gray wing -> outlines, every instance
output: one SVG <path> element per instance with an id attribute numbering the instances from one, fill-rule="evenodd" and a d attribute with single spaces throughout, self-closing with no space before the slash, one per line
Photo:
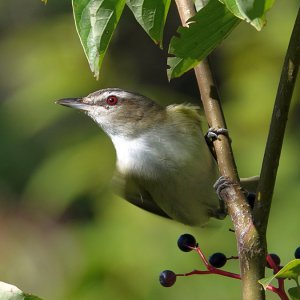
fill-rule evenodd
<path id="1" fill-rule="evenodd" d="M 139 183 L 133 178 L 124 178 L 123 175 L 117 172 L 113 179 L 114 186 L 117 187 L 117 193 L 126 200 L 134 205 L 143 209 L 147 211 L 166 218 L 170 218 L 155 202 L 152 197 L 150 193 Z"/>

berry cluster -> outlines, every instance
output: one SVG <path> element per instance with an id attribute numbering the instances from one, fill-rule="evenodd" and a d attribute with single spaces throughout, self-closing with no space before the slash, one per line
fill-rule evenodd
<path id="1" fill-rule="evenodd" d="M 241 279 L 241 275 L 237 274 L 223 270 L 220 270 L 220 268 L 224 267 L 228 260 L 233 259 L 238 259 L 238 256 L 234 256 L 228 257 L 223 253 L 217 252 L 211 255 L 207 261 L 194 236 L 190 234 L 184 234 L 179 237 L 177 244 L 179 249 L 185 252 L 196 251 L 200 257 L 206 268 L 206 270 L 195 270 L 191 272 L 183 274 L 176 274 L 170 270 L 166 270 L 162 272 L 159 277 L 160 284 L 165 287 L 170 287 L 174 285 L 177 277 L 184 276 L 188 276 L 198 274 L 216 274 L 236 279 Z M 269 253 L 266 258 L 266 267 L 272 269 L 275 275 L 282 267 L 280 265 L 281 261 L 279 256 L 274 253 Z M 267 289 L 275 293 L 282 299 L 288 299 L 284 289 L 284 279 L 280 278 L 282 279 L 278 279 L 278 287 L 273 286 L 271 284 L 267 286 Z M 296 259 L 300 259 L 300 246 L 295 251 L 294 255 Z"/>
<path id="2" fill-rule="evenodd" d="M 197 274 L 217 274 L 233 278 L 240 279 L 240 275 L 218 269 L 225 265 L 228 260 L 233 259 L 239 259 L 236 256 L 226 257 L 225 254 L 218 252 L 211 255 L 208 260 L 206 258 L 197 243 L 195 237 L 190 234 L 184 234 L 179 237 L 177 244 L 179 249 L 185 252 L 189 252 L 193 250 L 197 252 L 205 265 L 207 269 L 203 271 L 197 270 L 184 274 L 175 274 L 172 270 L 167 270 L 163 271 L 160 275 L 159 280 L 162 286 L 166 287 L 170 287 L 175 284 L 177 276 L 187 276 Z"/>

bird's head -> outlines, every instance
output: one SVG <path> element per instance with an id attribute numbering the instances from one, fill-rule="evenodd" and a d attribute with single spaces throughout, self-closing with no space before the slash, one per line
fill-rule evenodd
<path id="1" fill-rule="evenodd" d="M 77 109 L 82 110 L 101 126 L 106 133 L 111 136 L 117 135 L 128 136 L 136 136 L 146 130 L 164 117 L 164 108 L 146 97 L 139 94 L 126 91 L 116 88 L 109 88 L 107 89 L 103 89 L 90 94 L 88 96 L 80 98 L 67 98 L 56 101 L 57 105 L 58 104 Z"/>

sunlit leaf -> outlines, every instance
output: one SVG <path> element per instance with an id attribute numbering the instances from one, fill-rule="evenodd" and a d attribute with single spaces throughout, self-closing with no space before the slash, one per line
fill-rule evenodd
<path id="1" fill-rule="evenodd" d="M 96 78 L 98 78 L 101 65 L 110 41 L 121 15 L 125 4 L 125 0 L 72 0 L 73 10 L 75 20 L 76 28 L 89 63 L 90 67 Z"/>
<path id="2" fill-rule="evenodd" d="M 258 281 L 264 288 L 266 290 L 267 287 L 275 277 L 276 276 L 271 276 L 263 278 Z"/>
<path id="3" fill-rule="evenodd" d="M 274 5 L 275 0 L 221 0 L 233 14 L 239 18 L 244 20 L 248 22 L 258 30 L 261 30 L 264 25 L 265 25 L 266 21 L 265 15 L 268 10 Z"/>
<path id="4" fill-rule="evenodd" d="M 300 274 L 300 259 L 296 259 L 291 261 L 287 264 L 277 273 L 275 275 L 276 278 L 284 278 L 297 280 L 297 279 Z"/>
<path id="5" fill-rule="evenodd" d="M 179 37 L 173 37 L 170 43 L 169 54 L 176 56 L 174 57 L 168 57 L 168 63 L 169 67 L 168 74 L 169 79 L 181 76 L 181 75 L 194 67 L 214 49 L 218 46 L 239 23 L 240 19 L 236 17 L 221 3 L 217 0 L 211 0 L 208 4 L 201 9 L 197 14 L 188 21 L 189 27 L 181 27 L 178 29 Z"/>
<path id="6" fill-rule="evenodd" d="M 126 0 L 126 3 L 133 13 L 136 19 L 146 32 L 151 38 L 154 42 L 161 46 L 162 45 L 163 33 L 164 28 L 171 0 Z"/>
<path id="7" fill-rule="evenodd" d="M 300 259 L 296 259 L 291 261 L 287 264 L 279 271 L 274 275 L 263 279 L 259 280 L 259 283 L 263 285 L 264 289 L 270 284 L 272 280 L 276 278 L 289 279 L 293 279 L 297 281 L 300 274 Z"/>
<path id="8" fill-rule="evenodd" d="M 24 298 L 23 293 L 20 289 L 13 285 L 8 284 L 4 282 L 0 282 L 0 299 L 5 300 L 23 300 Z"/>
<path id="9" fill-rule="evenodd" d="M 210 0 L 194 0 L 194 3 L 197 11 L 198 11 L 204 7 L 209 1 Z"/>
<path id="10" fill-rule="evenodd" d="M 0 282 L 0 299 L 3 300 L 42 300 L 42 299 L 36 296 L 28 294 L 23 293 L 20 289 L 15 286 L 4 282 Z"/>

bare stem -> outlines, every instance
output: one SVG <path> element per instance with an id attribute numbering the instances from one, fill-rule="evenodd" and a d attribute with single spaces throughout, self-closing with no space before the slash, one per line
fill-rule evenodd
<path id="1" fill-rule="evenodd" d="M 222 197 L 226 204 L 230 216 L 234 225 L 240 261 L 243 290 L 243 300 L 261 300 L 265 299 L 264 291 L 258 281 L 260 278 L 264 277 L 264 270 L 266 251 L 265 242 L 265 238 L 260 236 L 258 231 L 252 221 L 252 214 L 249 205 L 248 205 L 239 185 L 239 178 L 230 143 L 229 137 L 225 136 L 220 136 L 214 143 L 220 174 L 237 183 L 223 190 Z M 219 97 L 218 92 L 210 67 L 208 59 L 206 59 L 194 68 L 202 100 L 205 113 L 209 126 L 215 128 L 226 128 L 226 124 Z M 192 0 L 175 0 L 183 26 L 186 26 L 186 21 L 195 14 L 194 4 Z"/>
<path id="2" fill-rule="evenodd" d="M 290 105 L 300 62 L 300 9 L 299 9 L 290 40 L 283 67 L 275 101 L 264 157 L 260 176 L 260 180 L 257 192 L 257 199 L 254 206 L 254 218 L 255 222 L 264 236 L 267 228 L 272 199 L 279 162 L 282 146 Z"/>

